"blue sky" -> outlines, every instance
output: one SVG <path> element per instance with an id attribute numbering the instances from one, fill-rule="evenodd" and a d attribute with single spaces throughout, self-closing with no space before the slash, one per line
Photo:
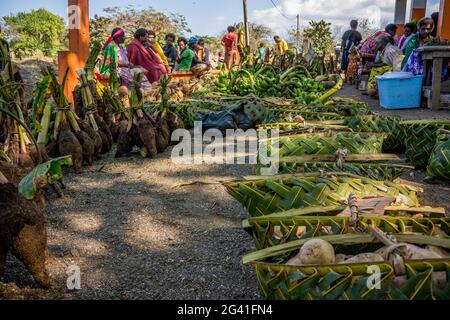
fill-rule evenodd
<path id="1" fill-rule="evenodd" d="M 264 24 L 281 34 L 285 34 L 287 29 L 295 25 L 295 15 L 299 12 L 303 26 L 310 20 L 324 19 L 338 25 L 347 25 L 350 20 L 356 18 L 368 17 L 381 24 L 392 22 L 395 0 L 378 0 L 374 6 L 375 0 L 348 0 L 344 1 L 332 0 L 274 0 L 280 9 L 274 8 L 270 0 L 249 0 L 249 17 L 251 21 Z M 159 11 L 179 13 L 185 15 L 193 33 L 205 35 L 217 35 L 231 23 L 242 20 L 242 0 L 150 0 L 90 0 L 90 15 L 101 14 L 103 8 L 115 6 L 124 7 L 131 4 L 137 8 L 151 6 Z M 17 1 L 5 0 L 0 0 L 0 16 L 8 15 L 43 7 L 63 17 L 67 16 L 67 0 L 21 0 Z M 429 0 L 429 13 L 437 9 L 439 0 Z M 279 9 L 290 18 L 287 19 L 281 15 Z"/>

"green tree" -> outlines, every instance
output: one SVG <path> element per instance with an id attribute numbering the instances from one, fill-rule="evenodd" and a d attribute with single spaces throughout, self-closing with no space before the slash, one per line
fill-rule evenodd
<path id="1" fill-rule="evenodd" d="M 310 39 L 313 50 L 323 59 L 324 59 L 326 55 L 333 52 L 333 45 L 334 43 L 331 30 L 331 23 L 326 22 L 323 20 L 317 22 L 315 21 L 310 21 L 308 28 L 304 30 L 303 35 L 304 37 Z"/>
<path id="2" fill-rule="evenodd" d="M 15 56 L 20 59 L 41 52 L 46 56 L 51 57 L 55 56 L 57 52 L 65 47 L 66 29 L 64 19 L 44 9 L 37 9 L 28 13 L 20 12 L 13 16 L 7 16 L 3 17 L 9 31 L 8 37 L 11 38 L 11 48 Z"/>
<path id="3" fill-rule="evenodd" d="M 102 43 L 109 37 L 112 30 L 117 27 L 123 28 L 128 34 L 127 40 L 130 41 L 134 32 L 141 27 L 155 32 L 160 42 L 164 42 L 164 38 L 167 33 L 173 33 L 180 35 L 186 32 L 191 32 L 184 16 L 177 14 L 172 14 L 166 15 L 165 13 L 159 12 L 150 7 L 143 9 L 136 9 L 132 6 L 129 6 L 124 9 L 117 7 L 107 8 L 102 11 L 106 14 L 102 16 L 96 15 L 90 21 L 90 29 L 92 41 L 99 41 Z"/>

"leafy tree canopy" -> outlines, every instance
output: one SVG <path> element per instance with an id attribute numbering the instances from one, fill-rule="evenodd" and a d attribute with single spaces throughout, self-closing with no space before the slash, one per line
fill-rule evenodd
<path id="1" fill-rule="evenodd" d="M 64 20 L 60 17 L 44 9 L 37 9 L 28 13 L 20 12 L 13 16 L 6 16 L 2 18 L 7 26 L 6 31 L 8 32 L 7 36 L 11 39 L 11 48 L 16 57 L 21 58 L 33 55 L 40 52 L 49 57 L 53 57 L 57 52 L 65 47 L 64 41 L 66 37 L 65 26 Z"/>
<path id="2" fill-rule="evenodd" d="M 331 30 L 331 23 L 326 22 L 323 20 L 319 21 L 310 21 L 308 28 L 304 30 L 303 35 L 304 37 L 309 39 L 314 50 L 320 57 L 324 57 L 328 54 L 333 52 L 333 48 L 334 42 Z"/>

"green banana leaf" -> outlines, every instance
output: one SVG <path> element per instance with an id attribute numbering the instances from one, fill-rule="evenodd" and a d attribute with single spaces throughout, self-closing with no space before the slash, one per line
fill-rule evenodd
<path id="1" fill-rule="evenodd" d="M 39 190 L 58 181 L 63 177 L 62 166 L 65 165 L 72 166 L 72 156 L 66 156 L 51 160 L 43 164 L 37 166 L 26 176 L 22 180 L 19 184 L 18 188 L 21 195 L 28 200 L 33 200 Z"/>

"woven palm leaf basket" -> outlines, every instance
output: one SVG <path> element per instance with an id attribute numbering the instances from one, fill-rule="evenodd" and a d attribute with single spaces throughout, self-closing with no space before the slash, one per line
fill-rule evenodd
<path id="1" fill-rule="evenodd" d="M 225 184 L 228 193 L 243 205 L 252 217 L 264 216 L 274 213 L 295 209 L 319 206 L 326 207 L 346 204 L 350 194 L 355 193 L 358 198 L 362 199 L 368 197 L 386 196 L 395 198 L 393 205 L 397 206 L 420 207 L 418 194 L 422 189 L 415 187 L 386 181 L 382 182 L 345 173 L 327 173 L 323 174 L 313 173 L 301 175 L 283 175 L 264 178 L 258 177 L 248 177 L 248 181 L 229 182 Z"/>
<path id="2" fill-rule="evenodd" d="M 429 163 L 427 169 L 427 181 L 436 182 L 450 182 L 450 131 L 443 130 L 438 133 L 438 137 L 436 146 L 430 158 Z"/>

